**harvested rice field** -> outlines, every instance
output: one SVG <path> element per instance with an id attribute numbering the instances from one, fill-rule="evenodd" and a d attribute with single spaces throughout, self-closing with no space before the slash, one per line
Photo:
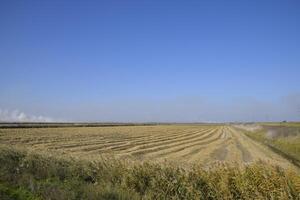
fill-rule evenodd
<path id="1" fill-rule="evenodd" d="M 85 159 L 91 159 L 95 160 L 100 159 L 104 156 L 111 156 L 120 159 L 127 159 L 135 161 L 172 162 L 182 165 L 191 164 L 201 164 L 205 167 L 217 162 L 223 162 L 239 164 L 248 164 L 256 161 L 261 160 L 287 168 L 293 167 L 290 162 L 264 145 L 249 138 L 242 132 L 229 125 L 157 125 L 153 126 L 127 126 L 105 127 L 82 127 L 40 128 L 22 128 L 0 129 L 0 144 L 24 148 L 31 151 L 54 153 Z"/>

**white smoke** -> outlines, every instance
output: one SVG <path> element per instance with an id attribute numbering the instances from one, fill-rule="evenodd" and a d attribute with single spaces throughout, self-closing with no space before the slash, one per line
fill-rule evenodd
<path id="1" fill-rule="evenodd" d="M 0 108 L 0 122 L 53 122 L 53 119 L 48 117 L 42 116 L 38 116 L 26 114 L 17 110 L 10 111 L 8 110 L 1 110 Z"/>
<path id="2" fill-rule="evenodd" d="M 238 124 L 233 126 L 235 126 L 235 127 L 245 130 L 252 132 L 254 132 L 262 129 L 263 127 L 259 125 L 255 124 Z"/>

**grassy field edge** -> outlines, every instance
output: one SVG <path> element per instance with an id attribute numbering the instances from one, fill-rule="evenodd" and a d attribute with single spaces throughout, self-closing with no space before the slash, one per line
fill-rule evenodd
<path id="1" fill-rule="evenodd" d="M 243 133 L 248 137 L 253 140 L 262 144 L 268 147 L 269 149 L 285 158 L 288 160 L 293 164 L 299 168 L 300 168 L 300 160 L 292 154 L 292 153 L 285 150 L 279 146 L 274 143 L 273 140 L 269 139 L 265 136 L 266 134 L 266 130 L 261 130 L 254 132 L 249 131 L 237 128 L 236 128 L 238 131 Z"/>
<path id="2" fill-rule="evenodd" d="M 8 147 L 0 147 L 0 162 L 3 163 L 0 167 L 0 181 L 12 185 L 17 188 L 23 188 L 44 199 L 300 199 L 300 176 L 294 171 L 284 170 L 279 167 L 260 162 L 249 165 L 242 169 L 224 164 L 219 164 L 208 169 L 204 169 L 199 166 L 194 166 L 188 169 L 184 168 L 176 167 L 167 164 L 143 163 L 131 165 L 125 162 L 109 159 L 97 162 L 92 162 L 60 158 L 53 156 L 31 153 L 21 150 Z"/>

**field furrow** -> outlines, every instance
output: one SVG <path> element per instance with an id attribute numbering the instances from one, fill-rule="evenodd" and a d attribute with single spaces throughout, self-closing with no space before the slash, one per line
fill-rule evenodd
<path id="1" fill-rule="evenodd" d="M 47 151 L 91 159 L 98 159 L 105 155 L 113 156 L 118 159 L 144 160 L 161 162 L 166 160 L 181 163 L 198 163 L 208 165 L 215 162 L 228 162 L 241 164 L 254 162 L 258 160 L 264 160 L 287 167 L 291 164 L 284 158 L 273 152 L 267 147 L 252 140 L 247 136 L 228 125 L 159 125 L 155 126 L 129 126 L 111 127 L 47 128 L 0 129 L 0 140 L 1 144 L 20 146 L 26 148 L 37 151 Z"/>
<path id="2" fill-rule="evenodd" d="M 171 149 L 175 147 L 179 147 L 184 145 L 188 146 L 194 144 L 194 142 L 196 142 L 200 141 L 206 143 L 203 140 L 207 139 L 213 136 L 214 131 L 210 131 L 205 134 L 206 135 L 201 134 L 196 137 L 195 137 L 188 139 L 183 139 L 179 141 L 174 142 L 170 142 L 166 143 L 169 145 L 157 145 L 153 148 L 148 148 L 141 150 L 136 151 L 131 153 L 131 155 L 135 156 L 139 156 L 156 152 L 166 150 Z"/>

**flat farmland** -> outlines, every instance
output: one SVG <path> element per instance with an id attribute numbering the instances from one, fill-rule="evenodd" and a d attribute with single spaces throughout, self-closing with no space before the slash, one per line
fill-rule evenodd
<path id="1" fill-rule="evenodd" d="M 224 162 L 242 164 L 250 163 L 261 160 L 282 166 L 283 168 L 291 167 L 291 164 L 284 158 L 270 150 L 269 148 L 249 138 L 241 132 L 231 126 L 219 125 L 158 125 L 156 126 L 128 126 L 106 127 L 94 127 L 28 128 L 0 129 L 0 144 L 25 148 L 32 151 L 57 153 L 85 159 L 99 159 L 103 156 L 112 156 L 118 159 L 128 159 L 136 161 L 149 161 L 162 162 L 164 161 L 175 162 L 179 164 L 190 164 L 194 163 L 206 166 L 216 162 Z"/>

